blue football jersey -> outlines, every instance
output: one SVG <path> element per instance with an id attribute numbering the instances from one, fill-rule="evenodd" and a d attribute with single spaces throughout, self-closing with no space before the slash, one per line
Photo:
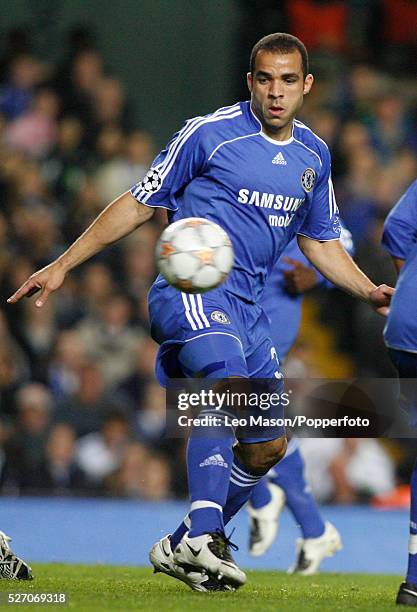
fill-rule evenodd
<path id="1" fill-rule="evenodd" d="M 214 114 L 189 120 L 157 157 L 144 178 L 130 190 L 132 195 L 146 206 L 168 208 L 170 222 L 189 217 L 202 217 L 212 220 L 224 228 L 232 240 L 235 256 L 235 265 L 224 286 L 227 291 L 255 303 L 261 296 L 266 279 L 276 261 L 292 238 L 298 233 L 323 241 L 339 239 L 340 227 L 331 178 L 330 155 L 326 144 L 301 122 L 294 121 L 291 137 L 286 141 L 278 142 L 265 135 L 248 102 L 243 102 L 217 110 Z"/>
<path id="2" fill-rule="evenodd" d="M 270 333 L 280 361 L 284 359 L 296 340 L 299 330 L 302 312 L 302 302 L 305 294 L 291 294 L 287 291 L 284 272 L 293 267 L 283 261 L 284 257 L 288 257 L 312 268 L 314 268 L 299 248 L 295 237 L 287 246 L 282 256 L 273 269 L 268 279 L 260 302 L 270 321 Z M 344 226 L 341 220 L 341 232 L 340 239 L 345 249 L 353 257 L 354 247 L 351 233 Z M 332 288 L 333 284 L 328 281 L 316 270 L 318 285 L 324 288 Z"/>
<path id="3" fill-rule="evenodd" d="M 388 317 L 384 332 L 385 343 L 389 348 L 412 352 L 417 352 L 417 179 L 410 186 L 391 211 L 385 222 L 382 243 L 386 250 L 394 257 L 405 260 L 405 264 L 401 270 L 394 295 L 391 303 Z"/>

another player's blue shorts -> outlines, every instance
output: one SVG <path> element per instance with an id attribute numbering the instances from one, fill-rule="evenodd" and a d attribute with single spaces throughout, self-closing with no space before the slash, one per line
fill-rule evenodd
<path id="1" fill-rule="evenodd" d="M 400 395 L 399 402 L 402 409 L 406 411 L 409 419 L 409 423 L 411 427 L 417 427 L 417 354 L 405 351 L 394 349 L 389 349 L 390 358 L 398 372 L 400 383 Z"/>
<path id="2" fill-rule="evenodd" d="M 276 351 L 270 338 L 269 321 L 261 306 L 241 299 L 220 287 L 205 294 L 185 294 L 168 285 L 164 279 L 159 278 L 152 287 L 149 294 L 149 306 L 152 336 L 160 345 L 156 366 L 156 375 L 161 385 L 166 386 L 170 378 L 196 377 L 209 378 L 223 378 L 238 377 L 276 380 L 274 392 L 282 393 L 283 382 Z M 284 426 L 273 426 L 267 436 L 261 439 L 245 438 L 244 442 L 257 442 L 274 439 L 284 435 Z M 283 409 L 279 405 L 268 416 L 275 419 L 283 419 Z"/>

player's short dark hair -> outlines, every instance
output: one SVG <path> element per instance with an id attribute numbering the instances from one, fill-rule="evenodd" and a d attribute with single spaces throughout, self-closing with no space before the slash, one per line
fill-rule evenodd
<path id="1" fill-rule="evenodd" d="M 283 54 L 291 53 L 298 50 L 301 56 L 303 75 L 305 78 L 309 71 L 309 62 L 307 49 L 300 39 L 290 34 L 286 33 L 274 33 L 263 37 L 253 47 L 251 52 L 249 69 L 252 74 L 255 68 L 256 55 L 261 51 Z"/>

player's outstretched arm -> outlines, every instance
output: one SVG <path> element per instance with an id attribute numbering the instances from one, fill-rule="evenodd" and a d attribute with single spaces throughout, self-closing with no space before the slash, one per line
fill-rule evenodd
<path id="1" fill-rule="evenodd" d="M 29 297 L 40 291 L 40 294 L 36 301 L 36 306 L 43 306 L 51 292 L 59 288 L 62 284 L 68 272 L 104 248 L 130 233 L 152 217 L 154 209 L 138 203 L 128 191 L 110 203 L 85 231 L 61 256 L 47 266 L 31 275 L 27 281 L 8 299 L 8 303 L 16 303 L 23 297 Z"/>
<path id="2" fill-rule="evenodd" d="M 390 302 L 394 289 L 386 285 L 376 286 L 362 271 L 355 263 L 338 240 L 322 242 L 300 235 L 298 235 L 298 244 L 304 254 L 319 271 L 331 282 L 347 292 L 367 302 L 381 315 L 387 315 Z"/>

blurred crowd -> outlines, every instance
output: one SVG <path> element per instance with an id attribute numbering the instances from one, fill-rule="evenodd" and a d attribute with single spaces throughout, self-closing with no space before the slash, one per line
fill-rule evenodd
<path id="1" fill-rule="evenodd" d="M 155 242 L 166 222 L 165 211 L 160 210 L 149 224 L 82 265 L 71 274 L 60 291 L 52 295 L 45 306 L 38 310 L 31 299 L 10 307 L 4 301 L 32 272 L 50 262 L 68 246 L 110 201 L 143 177 L 156 151 L 152 135 L 136 122 L 124 85 L 116 74 L 110 73 L 89 29 L 73 28 L 67 54 L 60 64 L 42 61 L 33 50 L 29 33 L 24 27 L 11 31 L 0 64 L 0 489 L 4 493 L 80 493 L 159 499 L 185 494 L 184 442 L 165 438 L 165 393 L 155 381 L 153 368 L 157 346 L 150 338 L 145 294 L 155 276 L 153 254 Z M 417 173 L 416 84 L 404 75 L 400 78 L 362 61 L 327 80 L 321 76 L 299 117 L 328 142 L 332 151 L 335 188 L 341 213 L 356 242 L 357 261 L 375 282 L 395 282 L 390 262 L 379 246 L 384 217 Z M 382 320 L 337 291 L 315 295 L 323 321 L 332 326 L 340 349 L 350 355 L 359 375 L 392 376 L 382 343 Z M 360 501 L 362 488 L 349 478 L 347 455 L 367 457 L 384 455 L 379 464 L 386 466 L 385 492 L 397 483 L 390 454 L 376 442 L 367 456 L 362 442 L 351 441 L 334 449 L 328 479 L 334 481 L 320 497 L 324 501 Z M 376 484 L 371 494 L 383 492 Z M 343 487 L 350 481 L 349 496 Z"/>
<path id="2" fill-rule="evenodd" d="M 164 438 L 165 416 L 165 393 L 155 381 L 153 369 L 157 347 L 149 336 L 146 300 L 147 291 L 155 275 L 153 255 L 155 241 L 166 221 L 161 212 L 149 225 L 80 267 L 41 310 L 29 299 L 12 309 L 4 306 L 5 297 L 34 271 L 45 265 L 69 245 L 109 202 L 143 177 L 155 153 L 152 137 L 133 123 L 126 93 L 118 77 L 106 71 L 103 59 L 87 29 L 78 28 L 72 32 L 70 52 L 62 65 L 45 64 L 31 50 L 30 40 L 24 28 L 10 32 L 9 46 L 0 62 L 3 67 L 0 88 L 0 281 L 2 306 L 0 310 L 0 438 L 3 450 L 0 462 L 0 482 L 4 491 L 82 491 L 100 495 L 115 494 L 156 499 L 183 494 L 182 445 Z"/>

